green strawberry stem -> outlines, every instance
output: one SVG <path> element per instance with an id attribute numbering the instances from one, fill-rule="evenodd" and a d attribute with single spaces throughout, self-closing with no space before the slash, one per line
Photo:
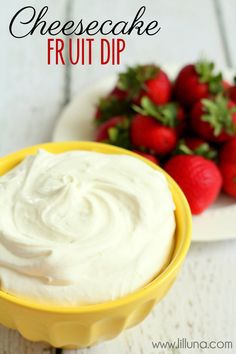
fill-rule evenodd
<path id="1" fill-rule="evenodd" d="M 127 118 L 126 118 L 121 122 L 119 123 L 115 126 L 108 129 L 108 138 L 107 143 L 128 149 L 132 148 L 131 147 L 130 134 L 129 135 L 130 120 Z"/>
<path id="2" fill-rule="evenodd" d="M 223 91 L 222 78 L 222 73 L 215 74 L 214 71 L 215 67 L 213 62 L 209 62 L 205 60 L 200 60 L 202 61 L 198 61 L 195 65 L 195 69 L 198 75 L 199 75 L 199 79 L 201 83 L 206 83 L 209 85 L 209 89 L 210 93 L 215 94 L 219 93 Z"/>
<path id="3" fill-rule="evenodd" d="M 132 108 L 138 113 L 143 114 L 141 115 L 151 116 L 164 125 L 171 127 L 176 127 L 179 123 L 178 118 L 177 120 L 178 105 L 177 103 L 171 102 L 164 105 L 157 105 L 152 102 L 147 96 L 143 96 L 141 100 L 141 107 L 133 104 Z"/>
<path id="4" fill-rule="evenodd" d="M 100 115 L 99 119 L 96 119 L 95 122 L 98 126 L 99 125 L 111 118 L 115 116 L 125 115 L 129 115 L 131 112 L 130 103 L 125 100 L 121 100 L 113 96 L 107 96 L 109 97 L 101 98 L 100 100 L 97 107 L 100 113 Z"/>
<path id="5" fill-rule="evenodd" d="M 220 135 L 223 130 L 232 136 L 236 131 L 236 127 L 234 121 L 233 123 L 232 114 L 236 111 L 236 107 L 228 108 L 228 102 L 227 98 L 223 97 L 222 95 L 218 95 L 214 100 L 202 99 L 203 109 L 205 113 L 201 118 L 202 121 L 207 122 L 213 127 L 214 131 L 214 135 L 216 136 Z"/>
<path id="6" fill-rule="evenodd" d="M 181 139 L 178 144 L 174 154 L 178 154 L 195 155 L 201 156 L 207 158 L 205 159 L 216 160 L 217 158 L 217 151 L 211 147 L 208 143 L 203 143 L 196 148 L 194 149 L 190 149 L 186 144 L 185 140 L 183 139 Z"/>
<path id="7" fill-rule="evenodd" d="M 120 73 L 118 79 L 117 87 L 122 90 L 128 92 L 128 96 L 130 99 L 137 98 L 142 89 L 145 89 L 145 82 L 155 77 L 159 71 L 161 69 L 160 68 L 154 65 L 138 65 L 134 67 L 128 67 L 126 71 L 127 72 Z"/>

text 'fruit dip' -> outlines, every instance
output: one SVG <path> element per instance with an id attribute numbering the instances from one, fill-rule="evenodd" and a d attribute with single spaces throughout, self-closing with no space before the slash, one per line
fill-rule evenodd
<path id="1" fill-rule="evenodd" d="M 103 302 L 121 297 L 145 285 L 162 269 L 170 257 L 175 231 L 174 203 L 164 175 L 136 157 L 125 155 L 113 155 L 84 151 L 73 151 L 55 155 L 41 150 L 34 156 L 29 156 L 12 170 L 0 177 L 0 289 L 21 298 L 34 300 L 40 303 L 68 306 Z"/>

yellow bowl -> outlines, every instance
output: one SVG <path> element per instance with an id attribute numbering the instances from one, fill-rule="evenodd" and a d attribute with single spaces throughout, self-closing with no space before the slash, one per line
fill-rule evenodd
<path id="1" fill-rule="evenodd" d="M 6 326 L 17 330 L 26 338 L 32 341 L 42 341 L 47 342 L 56 347 L 61 347 L 72 348 L 89 346 L 97 342 L 112 338 L 116 336 L 126 328 L 137 324 L 144 319 L 151 310 L 155 303 L 159 302 L 169 289 L 175 280 L 189 248 L 191 237 L 191 213 L 187 202 L 182 192 L 175 182 L 161 169 L 151 162 L 138 155 L 126 150 L 109 145 L 91 142 L 64 142 L 60 143 L 51 143 L 39 145 L 23 149 L 0 159 L 0 175 L 5 173 L 17 164 L 29 154 L 35 154 L 39 147 L 53 153 L 60 153 L 71 150 L 84 150 L 95 151 L 104 153 L 133 155 L 144 161 L 152 167 L 164 173 L 168 180 L 169 185 L 172 192 L 176 208 L 176 225 L 175 244 L 173 254 L 169 264 L 166 267 L 156 278 L 147 285 L 131 294 L 113 301 L 99 304 L 65 308 L 42 305 L 16 297 L 0 291 L 0 323 Z"/>

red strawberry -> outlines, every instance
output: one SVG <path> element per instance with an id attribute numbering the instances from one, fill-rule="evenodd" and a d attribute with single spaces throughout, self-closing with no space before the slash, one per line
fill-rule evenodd
<path id="1" fill-rule="evenodd" d="M 96 134 L 96 141 L 108 143 L 126 148 L 130 148 L 129 127 L 129 120 L 125 117 L 121 116 L 117 116 L 110 119 L 98 127 Z"/>
<path id="2" fill-rule="evenodd" d="M 147 96 L 143 96 L 141 100 L 140 105 L 141 106 L 133 105 L 133 109 L 139 113 L 146 116 L 150 116 L 154 118 L 163 125 L 168 126 L 175 129 L 179 137 L 181 135 L 184 129 L 185 125 L 185 113 L 182 107 L 178 103 L 174 102 L 170 102 L 163 105 L 157 105 L 152 102 Z"/>
<path id="3" fill-rule="evenodd" d="M 220 152 L 220 162 L 223 163 L 234 163 L 236 166 L 236 138 L 233 138 L 225 144 L 223 146 Z"/>
<path id="4" fill-rule="evenodd" d="M 145 90 L 144 95 L 148 96 L 155 104 L 163 104 L 167 103 L 170 99 L 171 91 L 171 84 L 169 79 L 167 75 L 164 71 L 160 70 L 159 71 L 154 78 L 146 81 L 145 84 Z"/>
<path id="5" fill-rule="evenodd" d="M 217 142 L 224 142 L 230 139 L 236 135 L 236 104 L 231 101 L 220 95 L 213 100 L 204 99 L 196 103 L 193 108 L 190 114 L 191 116 L 191 124 L 194 131 L 196 133 L 200 136 L 208 141 Z"/>
<path id="6" fill-rule="evenodd" d="M 99 121 L 101 118 L 101 112 L 99 108 L 96 108 L 95 115 L 94 119 L 95 117 L 95 121 Z"/>
<path id="7" fill-rule="evenodd" d="M 120 89 L 117 86 L 111 91 L 110 96 L 115 97 L 120 100 L 126 100 L 128 98 L 128 94 L 127 92 Z"/>
<path id="8" fill-rule="evenodd" d="M 166 73 L 157 66 L 153 65 L 139 65 L 135 67 L 129 67 L 126 72 L 119 74 L 118 85 L 117 83 L 118 88 L 128 93 L 128 97 L 138 104 L 142 96 L 148 96 L 154 103 L 159 104 L 164 104 L 168 102 L 170 98 L 171 94 L 171 83 Z"/>
<path id="9" fill-rule="evenodd" d="M 202 145 L 206 143 L 207 142 L 200 138 L 188 137 L 186 137 L 184 140 L 184 141 L 188 147 L 192 150 L 196 150 L 197 149 Z"/>
<path id="10" fill-rule="evenodd" d="M 220 191 L 222 183 L 222 178 L 219 170 L 215 163 L 200 156 L 188 155 L 177 155 L 170 159 L 165 165 L 165 169 L 174 179 L 179 185 L 183 191 L 189 203 L 193 215 L 194 214 L 199 214 L 209 207 L 216 199 Z"/>
<path id="11" fill-rule="evenodd" d="M 223 189 L 227 194 L 231 196 L 236 197 L 236 137 L 224 144 L 220 152 L 220 169 L 222 174 L 223 180 Z"/>
<path id="12" fill-rule="evenodd" d="M 198 155 L 211 160 L 216 160 L 218 154 L 216 150 L 213 148 L 205 141 L 203 139 L 190 137 L 185 137 L 187 138 L 182 139 L 179 141 L 175 151 L 175 154 L 180 155 L 178 154 L 194 155 Z"/>
<path id="13" fill-rule="evenodd" d="M 224 80 L 222 80 L 223 91 L 227 93 L 229 92 L 232 86 L 228 81 Z"/>
<path id="14" fill-rule="evenodd" d="M 142 156 L 156 164 L 159 164 L 159 160 L 153 155 L 148 153 L 137 150 L 131 150 L 134 152 Z"/>
<path id="15" fill-rule="evenodd" d="M 220 164 L 220 169 L 223 179 L 223 188 L 224 192 L 233 197 L 236 197 L 236 163 L 225 162 Z"/>
<path id="16" fill-rule="evenodd" d="M 232 86 L 229 90 L 229 95 L 230 99 L 236 103 L 236 85 L 234 86 Z"/>
<path id="17" fill-rule="evenodd" d="M 101 142 L 109 139 L 109 129 L 114 127 L 118 125 L 117 124 L 121 123 L 124 119 L 124 117 L 117 116 L 110 119 L 104 123 L 100 126 L 99 127 L 96 132 L 96 141 Z"/>
<path id="18" fill-rule="evenodd" d="M 207 98 L 220 92 L 222 92 L 222 74 L 214 74 L 214 64 L 204 61 L 200 61 L 195 64 L 189 64 L 182 68 L 177 77 L 176 81 L 174 85 L 174 93 L 177 100 L 182 104 L 187 107 L 191 107 L 195 102 L 203 98 Z"/>
<path id="19" fill-rule="evenodd" d="M 133 119 L 131 123 L 131 128 L 130 132 L 132 144 L 137 147 L 143 147 L 148 149 L 159 155 L 164 155 L 170 153 L 174 149 L 176 145 L 177 139 L 176 131 L 172 128 L 163 125 L 158 122 L 153 118 L 149 116 L 144 116 L 138 113 Z"/>

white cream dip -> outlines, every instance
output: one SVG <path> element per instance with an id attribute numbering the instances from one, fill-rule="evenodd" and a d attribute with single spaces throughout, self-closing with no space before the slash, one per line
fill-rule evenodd
<path id="1" fill-rule="evenodd" d="M 170 256 L 175 230 L 174 203 L 164 175 L 137 158 L 126 155 L 113 155 L 84 151 L 73 151 L 55 155 L 41 150 L 34 156 L 29 156 L 12 170 L 0 177 L 0 289 L 16 296 L 41 303 L 68 306 L 103 302 L 123 296 L 145 285 L 159 272 Z"/>

